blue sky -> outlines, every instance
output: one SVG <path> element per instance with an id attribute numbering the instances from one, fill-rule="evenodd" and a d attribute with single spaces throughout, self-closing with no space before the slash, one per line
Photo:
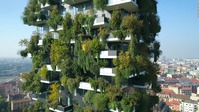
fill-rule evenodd
<path id="1" fill-rule="evenodd" d="M 173 58 L 199 58 L 199 19 L 197 16 L 197 0 L 158 0 L 158 14 L 160 18 L 162 29 L 157 38 L 161 43 L 161 49 L 163 52 L 162 56 Z M 0 57 L 19 57 L 16 52 L 21 49 L 18 45 L 19 40 L 25 38 L 29 38 L 32 32 L 35 28 L 23 24 L 21 17 L 25 6 L 26 6 L 28 0 L 16 1 L 18 0 L 2 0 L 2 4 L 0 8 L 0 12 L 3 16 L 0 17 Z"/>

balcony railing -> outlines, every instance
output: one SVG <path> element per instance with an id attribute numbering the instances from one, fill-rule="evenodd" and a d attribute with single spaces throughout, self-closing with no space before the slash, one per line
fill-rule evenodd
<path id="1" fill-rule="evenodd" d="M 90 0 L 66 0 L 64 1 L 66 4 L 73 5 L 77 4 L 82 3 Z"/>
<path id="2" fill-rule="evenodd" d="M 101 51 L 100 56 L 100 58 L 104 58 L 109 59 L 117 58 L 117 51 L 115 50 L 108 50 L 106 51 Z"/>
<path id="3" fill-rule="evenodd" d="M 107 39 L 108 42 L 115 42 L 120 41 L 119 38 L 116 37 L 115 38 L 111 32 L 109 36 Z M 131 40 L 131 36 L 129 35 L 128 34 L 124 40 L 126 41 L 130 41 Z"/>
<path id="4" fill-rule="evenodd" d="M 47 20 L 37 19 L 35 23 L 35 25 L 39 25 L 37 26 L 43 25 L 47 22 L 45 21 Z"/>
<path id="5" fill-rule="evenodd" d="M 59 106 L 55 109 L 54 109 L 50 107 L 49 110 L 56 112 L 72 112 L 73 110 L 73 105 L 68 106 L 64 106 L 58 105 Z"/>
<path id="6" fill-rule="evenodd" d="M 62 25 L 58 25 L 57 27 L 57 31 L 63 30 L 63 26 Z"/>
<path id="7" fill-rule="evenodd" d="M 52 8 L 53 6 L 47 3 L 45 5 L 41 4 L 41 8 L 43 9 L 47 9 L 48 10 Z"/>
<path id="8" fill-rule="evenodd" d="M 48 94 L 50 93 L 45 92 L 44 93 L 34 94 L 31 95 L 32 100 L 36 100 L 34 101 L 38 100 L 43 101 L 45 102 L 46 99 Z"/>
<path id="9" fill-rule="evenodd" d="M 107 5 L 106 10 L 110 10 L 123 9 L 129 12 L 134 12 L 138 11 L 138 6 L 136 2 L 138 1 L 136 0 L 108 0 L 108 4 Z"/>
<path id="10" fill-rule="evenodd" d="M 42 40 L 39 40 L 38 45 L 38 46 L 42 46 Z"/>
<path id="11" fill-rule="evenodd" d="M 93 26 L 96 27 L 96 26 L 100 26 L 104 25 L 108 23 L 108 19 L 105 17 L 97 17 L 94 22 Z"/>
<path id="12" fill-rule="evenodd" d="M 144 83 L 146 84 L 134 85 L 133 86 L 134 88 L 147 89 L 151 89 L 151 85 Z"/>
<path id="13" fill-rule="evenodd" d="M 79 87 L 79 89 L 88 90 L 94 91 L 94 89 L 92 88 L 90 83 L 88 82 L 80 82 Z M 98 92 L 100 92 L 100 89 L 97 89 Z"/>
<path id="14" fill-rule="evenodd" d="M 53 71 L 52 66 L 50 65 L 46 65 L 46 66 L 48 70 L 49 71 Z M 55 71 L 61 72 L 59 71 L 61 71 L 58 67 L 57 65 Z"/>
<path id="15" fill-rule="evenodd" d="M 107 76 L 115 76 L 115 73 L 112 72 L 114 71 L 113 68 L 100 68 L 100 75 Z"/>

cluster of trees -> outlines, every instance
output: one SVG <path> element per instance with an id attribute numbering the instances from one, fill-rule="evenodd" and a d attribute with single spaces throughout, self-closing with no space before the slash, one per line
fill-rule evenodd
<path id="1" fill-rule="evenodd" d="M 7 102 L 6 102 L 4 98 L 0 95 L 0 111 L 2 112 L 6 112 L 10 111 L 10 104 Z"/>
<path id="2" fill-rule="evenodd" d="M 159 19 L 157 15 L 156 0 L 138 0 L 137 3 L 139 8 L 138 15 L 132 13 L 123 17 L 120 10 L 115 10 L 112 12 L 112 16 L 109 20 L 109 24 L 98 29 L 93 29 L 92 25 L 93 25 L 95 18 L 95 11 L 91 10 L 86 14 L 80 13 L 76 14 L 73 20 L 69 12 L 63 18 L 60 11 L 61 5 L 52 0 L 41 0 L 41 4 L 49 3 L 54 6 L 50 11 L 50 17 L 41 25 L 47 25 L 55 30 L 52 32 L 48 32 L 43 39 L 42 46 L 38 45 L 40 34 L 36 34 L 31 37 L 30 40 L 25 39 L 20 41 L 20 45 L 25 46 L 25 49 L 20 51 L 21 56 L 26 57 L 30 52 L 33 63 L 33 66 L 31 71 L 26 79 L 26 81 L 23 85 L 24 90 L 32 91 L 34 93 L 39 93 L 45 91 L 50 91 L 48 98 L 47 106 L 51 106 L 55 109 L 59 104 L 59 100 L 60 94 L 59 89 L 61 86 L 68 90 L 72 95 L 78 87 L 80 81 L 89 81 L 94 91 L 88 91 L 84 97 L 84 103 L 88 106 L 83 110 L 88 111 L 93 109 L 97 111 L 104 111 L 110 109 L 118 109 L 119 111 L 123 110 L 126 112 L 130 112 L 135 108 L 144 112 L 150 110 L 153 105 L 159 101 L 155 96 L 150 96 L 145 92 L 138 89 L 132 89 L 132 81 L 128 79 L 130 75 L 137 75 L 137 77 L 142 82 L 151 84 L 154 91 L 157 92 L 161 90 L 156 83 L 159 69 L 158 65 L 155 63 L 161 53 L 160 49 L 160 43 L 155 38 L 160 30 L 161 28 L 159 23 Z M 128 50 L 123 49 L 119 54 L 117 58 L 111 61 L 115 68 L 114 72 L 116 75 L 111 82 L 106 81 L 104 78 L 99 76 L 99 71 L 100 67 L 105 67 L 111 63 L 106 60 L 98 58 L 101 50 L 105 50 L 108 44 L 106 40 L 111 32 L 114 37 L 119 39 L 122 44 L 128 44 Z M 23 19 L 25 24 L 38 26 L 36 21 L 33 16 L 38 16 L 36 12 L 42 12 L 41 8 L 36 6 L 40 3 L 36 0 L 30 0 L 24 11 Z M 43 78 L 48 78 L 48 75 L 57 75 L 55 71 L 57 67 L 61 69 L 60 77 L 55 83 L 48 87 L 44 86 L 45 85 L 39 81 Z M 103 11 L 105 8 L 106 0 L 94 0 L 93 2 L 96 8 Z M 47 64 L 51 64 L 54 72 L 49 73 L 45 66 Z M 57 31 L 58 24 L 63 26 L 63 30 Z M 126 36 L 132 37 L 129 42 L 125 41 Z M 142 71 L 145 71 L 145 76 L 139 76 Z M 56 38 L 53 38 L 53 33 L 60 35 Z M 148 102 L 155 97 L 157 99 L 152 102 Z M 72 39 L 75 40 L 75 44 L 71 44 Z M 98 34 L 93 33 L 98 30 Z M 155 60 L 150 61 L 151 57 Z M 97 91 L 99 88 L 100 92 Z"/>

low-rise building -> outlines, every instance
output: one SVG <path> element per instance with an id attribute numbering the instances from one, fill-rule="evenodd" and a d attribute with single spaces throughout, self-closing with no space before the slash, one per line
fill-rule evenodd
<path id="1" fill-rule="evenodd" d="M 181 111 L 184 112 L 198 112 L 198 106 L 199 106 L 197 101 L 189 100 L 185 100 L 181 102 Z"/>
<path id="2" fill-rule="evenodd" d="M 31 98 L 29 97 L 29 93 L 20 93 L 16 94 L 8 94 L 8 96 L 7 101 L 10 102 L 11 106 L 11 111 L 14 112 L 22 112 L 22 109 L 26 106 L 30 105 L 31 101 Z"/>
<path id="3" fill-rule="evenodd" d="M 171 110 L 180 111 L 181 110 L 180 101 L 176 100 L 172 100 L 172 101 L 167 100 L 165 103 L 167 103 L 165 104 L 169 106 Z"/>
<path id="4" fill-rule="evenodd" d="M 190 87 L 184 87 L 180 88 L 180 94 L 189 95 L 193 94 L 192 93 L 192 88 Z"/>
<path id="5" fill-rule="evenodd" d="M 31 99 L 29 98 L 23 98 L 25 99 L 12 100 L 11 103 L 11 111 L 14 112 L 21 112 L 25 106 L 26 106 L 30 105 Z"/>

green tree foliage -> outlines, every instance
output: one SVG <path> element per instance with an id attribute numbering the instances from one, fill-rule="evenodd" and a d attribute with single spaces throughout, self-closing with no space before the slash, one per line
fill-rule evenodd
<path id="1" fill-rule="evenodd" d="M 81 35 L 85 33 L 84 32 L 83 29 L 79 20 L 79 17 L 80 19 L 82 14 L 80 13 L 78 14 L 76 14 L 73 22 L 72 31 L 73 38 L 76 39 Z"/>
<path id="2" fill-rule="evenodd" d="M 73 38 L 72 33 L 73 19 L 72 21 L 71 14 L 70 13 L 66 13 L 65 17 L 63 19 L 63 24 L 62 22 L 63 30 L 59 32 L 59 38 L 67 43 L 70 43 L 71 39 Z"/>
<path id="3" fill-rule="evenodd" d="M 61 64 L 62 58 L 63 60 L 65 56 L 68 55 L 69 51 L 68 47 L 67 49 L 67 44 L 64 42 L 60 40 L 56 39 L 57 40 L 54 40 L 51 46 L 50 56 L 51 62 L 52 62 L 57 65 L 59 65 L 60 62 Z"/>
<path id="4" fill-rule="evenodd" d="M 76 79 L 72 78 L 69 78 L 67 81 L 68 89 L 70 93 L 74 93 L 74 91 L 79 85 L 79 81 L 76 77 Z"/>
<path id="5" fill-rule="evenodd" d="M 128 94 L 126 94 L 124 95 L 122 100 L 121 101 L 121 105 L 124 111 L 127 112 L 132 112 L 132 111 L 134 108 L 136 104 L 136 103 L 140 98 L 140 93 L 136 92 Z"/>
<path id="6" fill-rule="evenodd" d="M 148 110 L 150 110 L 153 106 L 159 102 L 159 100 L 158 96 L 152 96 L 145 94 L 143 94 L 141 99 L 139 103 L 140 104 L 138 110 L 139 111 L 144 112 L 148 112 Z"/>
<path id="7" fill-rule="evenodd" d="M 106 87 L 105 90 L 105 94 L 108 99 L 109 103 L 108 104 L 109 108 L 116 110 L 115 109 L 117 108 L 115 107 L 119 107 L 120 104 L 119 103 L 120 99 L 121 101 L 122 96 L 122 92 L 120 88 L 114 85 L 112 86 L 110 85 Z"/>
<path id="8" fill-rule="evenodd" d="M 47 67 L 45 66 L 44 66 L 40 69 L 39 73 L 41 77 L 41 78 L 46 79 L 48 71 Z"/>
<path id="9" fill-rule="evenodd" d="M 82 50 L 86 52 L 86 53 L 90 53 L 95 56 L 97 55 L 95 54 L 98 54 L 100 50 L 100 43 L 98 39 L 97 38 L 93 38 L 93 40 L 90 40 L 88 39 L 82 42 Z"/>
<path id="10" fill-rule="evenodd" d="M 153 47 L 152 52 L 154 56 L 154 62 L 157 62 L 158 59 L 162 52 L 163 51 L 159 50 L 160 46 L 160 43 L 157 41 L 156 40 L 153 44 Z"/>
<path id="11" fill-rule="evenodd" d="M 38 100 L 34 102 L 34 106 L 33 111 L 35 112 L 39 112 L 39 111 L 42 107 L 42 102 L 41 102 Z"/>
<path id="12" fill-rule="evenodd" d="M 131 62 L 131 58 L 129 57 L 131 57 L 129 52 L 128 51 L 124 53 L 122 50 L 119 54 L 118 58 L 113 59 L 113 64 L 121 70 L 129 67 Z"/>
<path id="13" fill-rule="evenodd" d="M 106 6 L 107 0 L 94 0 L 93 3 L 96 9 L 100 10 L 104 10 Z"/>
<path id="14" fill-rule="evenodd" d="M 35 52 L 36 54 L 39 48 L 38 44 L 39 40 L 39 35 L 32 35 L 32 36 L 29 43 L 28 48 L 28 52 L 33 56 Z"/>
<path id="15" fill-rule="evenodd" d="M 59 99 L 61 96 L 59 91 L 60 85 L 61 84 L 55 83 L 51 85 L 50 88 L 51 88 L 49 97 L 48 98 L 49 102 L 51 107 L 56 108 L 57 107 L 59 103 Z"/>
<path id="16" fill-rule="evenodd" d="M 122 29 L 126 30 L 127 34 L 133 36 L 136 34 L 139 34 L 140 30 L 142 26 L 142 21 L 138 20 L 137 16 L 132 14 L 131 15 L 125 16 L 123 17 L 121 25 Z"/>
<path id="17" fill-rule="evenodd" d="M 18 42 L 19 46 L 24 47 L 26 47 L 27 48 L 29 43 L 28 39 L 21 39 L 19 43 Z"/>
<path id="18" fill-rule="evenodd" d="M 38 1 L 39 0 L 30 0 L 27 5 L 24 9 L 23 16 L 22 17 L 24 24 L 31 25 L 35 25 L 35 23 L 38 17 L 38 13 L 36 13 L 41 11 L 40 5 Z"/>
<path id="19" fill-rule="evenodd" d="M 28 108 L 28 112 L 35 112 L 33 111 L 34 107 L 33 104 L 32 106 L 31 104 Z"/>
<path id="20" fill-rule="evenodd" d="M 90 107 L 86 107 L 84 110 L 84 112 L 92 112 L 92 109 Z"/>
<path id="21" fill-rule="evenodd" d="M 42 45 L 43 54 L 45 54 L 44 57 L 49 57 L 50 52 L 51 48 L 51 45 L 54 39 L 53 40 L 52 33 L 48 32 L 45 36 L 45 38 L 43 38 Z"/>
<path id="22" fill-rule="evenodd" d="M 113 12 L 111 16 L 110 25 L 110 26 L 112 30 L 118 30 L 120 27 L 122 21 L 121 12 L 120 10 L 116 10 L 114 11 Z"/>
<path id="23" fill-rule="evenodd" d="M 106 110 L 107 108 L 107 99 L 104 94 L 100 93 L 96 93 L 93 97 L 93 106 L 96 111 L 102 111 L 102 112 Z"/>
<path id="24" fill-rule="evenodd" d="M 48 25 L 54 29 L 55 32 L 57 29 L 57 25 L 61 25 L 63 20 L 63 17 L 61 16 L 57 5 L 56 4 L 53 8 L 51 14 L 50 12 L 50 17 L 47 22 Z"/>
<path id="25" fill-rule="evenodd" d="M 91 105 L 93 104 L 92 100 L 93 102 L 93 97 L 95 94 L 95 93 L 91 91 L 87 91 L 85 95 L 84 96 L 84 100 L 83 100 L 85 104 L 90 106 Z"/>
<path id="26" fill-rule="evenodd" d="M 8 108 L 8 103 L 4 100 L 2 96 L 0 96 L 0 111 L 3 112 L 9 111 L 7 110 Z"/>
<path id="27" fill-rule="evenodd" d="M 66 75 L 62 75 L 62 76 L 60 80 L 61 83 L 63 87 L 67 88 L 67 83 L 68 77 Z"/>

